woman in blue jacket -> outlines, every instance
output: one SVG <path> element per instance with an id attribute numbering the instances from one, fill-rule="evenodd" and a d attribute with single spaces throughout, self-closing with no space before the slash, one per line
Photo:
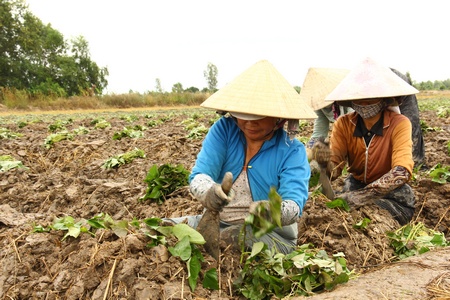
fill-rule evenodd
<path id="1" fill-rule="evenodd" d="M 246 228 L 245 245 L 249 248 L 257 241 L 262 241 L 270 248 L 276 247 L 279 252 L 289 253 L 296 247 L 298 234 L 297 221 L 308 197 L 310 170 L 304 145 L 296 139 L 291 137 L 283 127 L 288 120 L 290 128 L 295 129 L 299 119 L 315 119 L 314 110 L 302 102 L 294 88 L 266 61 L 260 61 L 229 84 L 206 100 L 201 106 L 213 108 L 225 113 L 210 129 L 203 142 L 202 147 L 189 178 L 191 192 L 206 208 L 220 212 L 221 239 L 238 248 L 238 236 L 248 213 L 258 211 L 257 206 L 262 205 L 268 208 L 268 195 L 272 186 L 282 198 L 281 219 L 282 226 L 258 239 L 254 237 L 250 228 Z M 195 228 L 202 216 L 187 216 L 188 224 Z M 229 192 L 225 193 L 222 188 L 223 184 L 233 186 Z M 187 217 L 172 219 L 178 223 Z"/>

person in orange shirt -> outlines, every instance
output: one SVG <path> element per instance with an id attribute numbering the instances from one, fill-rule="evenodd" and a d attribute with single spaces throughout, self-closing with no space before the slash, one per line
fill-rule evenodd
<path id="1" fill-rule="evenodd" d="M 353 107 L 354 111 L 338 118 L 333 127 L 330 140 L 330 145 L 320 142 L 315 144 L 312 151 L 315 159 L 321 166 L 326 166 L 332 181 L 341 175 L 343 169 L 347 165 L 348 176 L 345 180 L 343 189 L 337 197 L 347 200 L 350 206 L 355 208 L 374 203 L 390 212 L 395 219 L 402 225 L 409 223 L 414 213 L 415 207 L 415 198 L 412 188 L 407 184 L 411 177 L 414 165 L 412 154 L 412 126 L 410 120 L 405 116 L 387 107 L 398 106 L 405 95 L 410 95 L 418 93 L 416 89 L 407 83 L 388 68 L 379 64 L 370 58 L 366 58 L 341 81 L 336 87 L 324 100 L 329 101 L 335 101 L 341 105 Z"/>

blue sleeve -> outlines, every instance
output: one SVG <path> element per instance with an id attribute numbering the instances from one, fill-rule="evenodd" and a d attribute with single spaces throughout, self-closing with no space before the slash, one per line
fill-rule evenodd
<path id="1" fill-rule="evenodd" d="M 280 179 L 279 191 L 278 192 L 283 199 L 292 200 L 297 203 L 300 209 L 300 215 L 303 210 L 303 208 L 308 198 L 309 185 L 310 175 L 311 175 L 310 166 L 308 162 L 304 145 L 298 141 L 295 141 L 296 146 L 286 158 L 279 173 Z"/>
<path id="2" fill-rule="evenodd" d="M 198 174 L 208 174 L 215 182 L 219 182 L 221 180 L 220 176 L 221 176 L 227 153 L 227 149 L 226 149 L 229 126 L 227 126 L 225 118 L 222 118 L 212 125 L 207 134 L 202 144 L 202 147 L 197 157 L 195 164 L 189 177 L 189 183 Z"/>

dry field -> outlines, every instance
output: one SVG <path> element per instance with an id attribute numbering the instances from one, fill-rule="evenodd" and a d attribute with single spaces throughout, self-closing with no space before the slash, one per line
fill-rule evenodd
<path id="1" fill-rule="evenodd" d="M 164 247 L 147 247 L 150 238 L 139 230 L 131 230 L 125 237 L 119 237 L 109 230 L 97 230 L 94 236 L 83 232 L 78 238 L 70 236 L 63 240 L 65 232 L 31 233 L 35 225 L 49 226 L 56 217 L 70 216 L 77 220 L 92 218 L 100 213 L 107 213 L 115 220 L 141 220 L 152 217 L 173 217 L 200 213 L 202 209 L 185 187 L 170 195 L 163 204 L 138 201 L 148 190 L 144 179 L 151 166 L 166 164 L 182 165 L 189 171 L 201 146 L 202 136 L 193 134 L 184 121 L 191 118 L 199 126 L 209 127 L 216 117 L 214 112 L 194 107 L 162 108 L 112 111 L 1 112 L 0 127 L 22 135 L 16 138 L 0 139 L 0 155 L 9 155 L 22 162 L 28 169 L 12 169 L 0 174 L 0 299 L 242 299 L 233 290 L 232 283 L 241 268 L 238 257 L 223 245 L 220 263 L 220 290 L 214 291 L 199 286 L 192 293 L 187 282 L 188 275 L 185 265 L 176 257 L 170 256 Z M 446 248 L 397 262 L 384 232 L 399 228 L 383 210 L 371 207 L 349 212 L 327 208 L 325 197 L 318 195 L 308 201 L 299 224 L 300 233 L 299 244 L 311 243 L 329 253 L 344 252 L 349 267 L 361 276 L 328 292 L 315 295 L 310 299 L 443 299 L 450 296 L 450 249 Z M 426 170 L 418 170 L 411 184 L 417 197 L 415 220 L 431 228 L 450 236 L 450 183 L 440 184 L 432 181 Z M 424 93 L 419 98 L 422 119 L 430 129 L 424 135 L 428 168 L 437 165 L 450 166 L 450 156 L 447 149 L 450 138 L 450 117 L 438 117 L 436 110 L 429 108 L 439 102 L 435 93 Z M 101 166 L 112 156 L 136 149 L 142 149 L 146 155 L 118 168 L 106 169 Z M 59 141 L 47 148 L 45 142 L 50 134 L 49 127 L 62 122 L 66 130 L 71 132 L 85 128 L 84 134 L 77 134 L 73 139 Z M 130 126 L 146 127 L 142 137 L 113 140 L 113 135 Z M 365 217 L 373 220 L 363 232 L 352 227 L 355 221 Z M 95 128 L 93 120 L 106 119 L 112 125 L 103 129 Z M 307 122 L 299 138 L 308 137 L 312 131 L 312 122 Z M 203 271 L 215 263 L 204 251 L 205 260 L 202 264 Z M 338 188 L 339 181 L 332 183 Z"/>

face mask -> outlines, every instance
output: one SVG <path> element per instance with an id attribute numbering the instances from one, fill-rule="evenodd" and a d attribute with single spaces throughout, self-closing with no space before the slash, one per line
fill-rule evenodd
<path id="1" fill-rule="evenodd" d="M 382 110 L 384 106 L 384 102 L 382 101 L 376 102 L 378 103 L 367 105 L 359 105 L 352 102 L 352 107 L 363 119 L 367 119 L 375 116 Z"/>

